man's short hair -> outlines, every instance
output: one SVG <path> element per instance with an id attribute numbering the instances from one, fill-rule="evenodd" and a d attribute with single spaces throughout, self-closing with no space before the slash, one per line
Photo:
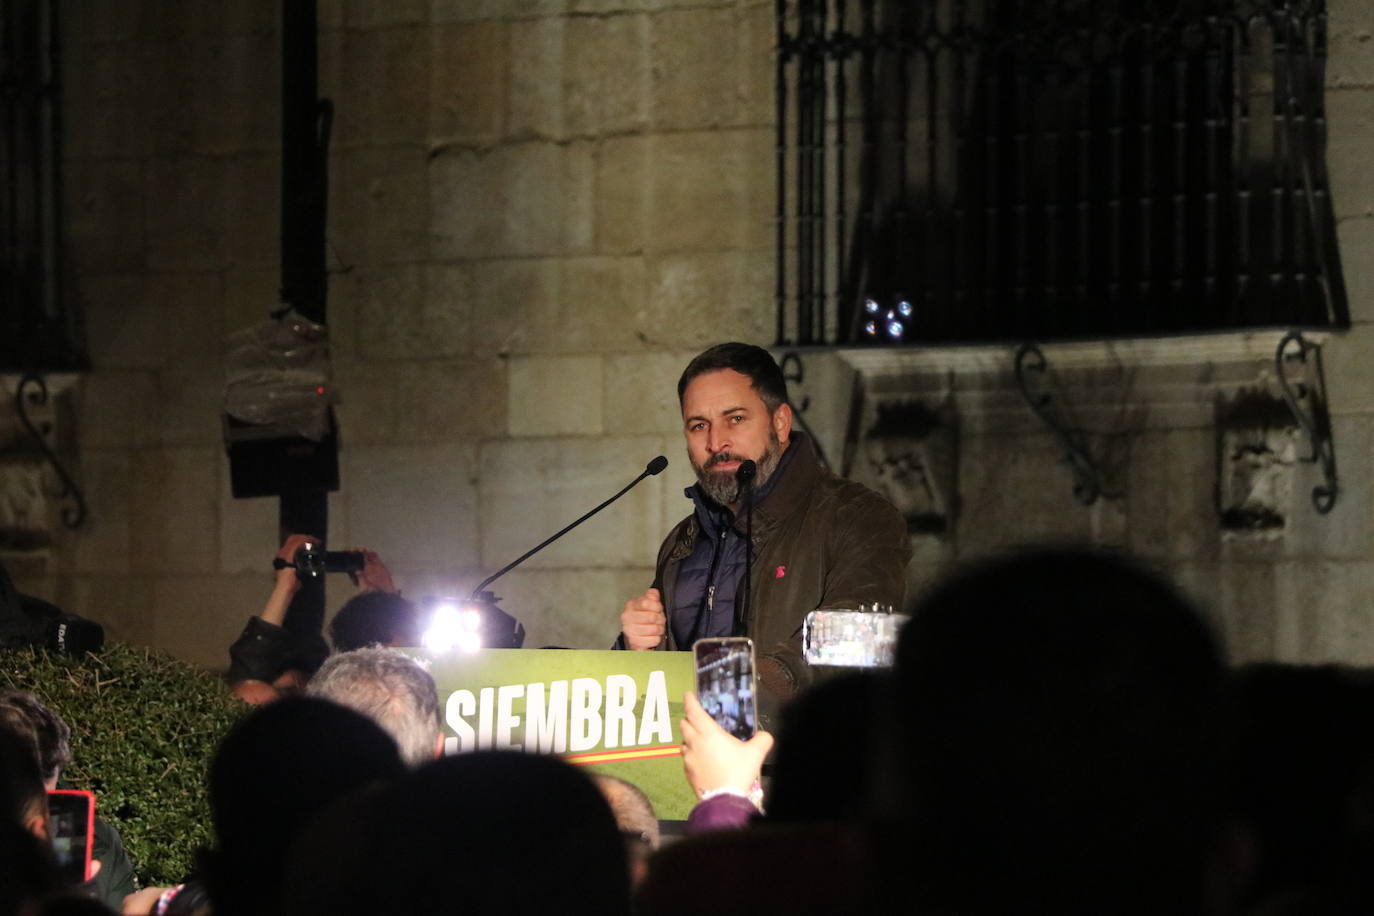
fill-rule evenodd
<path id="1" fill-rule="evenodd" d="M 371 646 L 404 645 L 419 645 L 419 611 L 414 603 L 397 594 L 376 591 L 357 594 L 343 605 L 330 623 L 329 631 L 335 652 L 348 652 Z"/>
<path id="2" fill-rule="evenodd" d="M 753 389 L 758 393 L 770 413 L 788 400 L 786 383 L 781 369 L 770 353 L 762 347 L 738 342 L 729 342 L 716 345 L 704 351 L 692 360 L 681 375 L 678 385 L 680 406 L 689 383 L 700 375 L 722 370 L 734 370 L 749 378 Z"/>
<path id="3" fill-rule="evenodd" d="M 60 716 L 47 707 L 33 694 L 21 691 L 6 691 L 0 694 L 0 723 L 31 742 L 35 746 L 42 777 L 46 783 L 54 780 L 71 759 L 70 742 L 70 729 Z"/>
<path id="4" fill-rule="evenodd" d="M 433 758 L 439 729 L 439 711 L 437 689 L 433 679 L 417 660 L 395 649 L 383 648 L 364 648 L 331 656 L 309 682 L 307 689 L 309 695 L 329 700 L 351 708 L 369 717 L 392 736 L 407 764 L 417 766 Z"/>

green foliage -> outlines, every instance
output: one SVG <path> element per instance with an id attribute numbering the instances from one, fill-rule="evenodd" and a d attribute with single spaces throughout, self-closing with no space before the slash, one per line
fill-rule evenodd
<path id="1" fill-rule="evenodd" d="M 96 793 L 98 814 L 119 829 L 143 886 L 177 884 L 191 871 L 196 849 L 211 844 L 211 825 L 205 785 L 209 761 L 221 737 L 245 710 L 218 677 L 155 650 L 111 643 L 102 653 L 81 659 L 29 650 L 0 652 L 0 689 L 28 690 L 61 715 L 71 728 L 72 763 L 62 772 L 64 783 Z"/>

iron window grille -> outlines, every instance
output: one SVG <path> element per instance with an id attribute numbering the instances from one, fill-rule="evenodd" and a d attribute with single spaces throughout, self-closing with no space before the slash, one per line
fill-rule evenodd
<path id="1" fill-rule="evenodd" d="M 1267 327 L 1342 328 L 1349 324 L 1325 165 L 1324 79 L 1327 18 L 1323 0 L 777 0 L 777 286 L 777 343 L 791 345 L 901 344 L 1143 336 Z"/>

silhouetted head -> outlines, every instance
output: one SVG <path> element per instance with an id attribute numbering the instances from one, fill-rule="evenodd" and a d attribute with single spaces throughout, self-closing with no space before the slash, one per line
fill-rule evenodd
<path id="1" fill-rule="evenodd" d="M 375 591 L 358 593 L 346 602 L 335 615 L 329 626 L 330 638 L 335 652 L 346 652 L 372 646 L 418 646 L 422 635 L 419 609 L 414 603 L 397 594 Z"/>
<path id="2" fill-rule="evenodd" d="M 1013 899 L 1019 912 L 1185 912 L 1199 901 L 1201 866 L 1207 837 L 1211 750 L 1205 738 L 1222 667 L 1217 647 L 1197 613 L 1166 582 L 1121 558 L 1073 549 L 1042 549 L 977 564 L 941 583 L 921 601 L 899 640 L 896 697 L 907 817 L 916 839 L 915 860 L 935 906 L 958 906 L 960 912 L 1003 912 Z"/>
<path id="3" fill-rule="evenodd" d="M 773 778 L 768 798 L 767 813 L 769 821 L 856 821 L 869 813 L 873 749 L 878 742 L 891 739 L 888 725 L 890 678 L 888 672 L 847 672 L 818 683 L 792 701 L 784 709 L 775 752 Z"/>
<path id="4" fill-rule="evenodd" d="M 255 710 L 233 729 L 218 748 L 209 772 L 209 792 L 217 846 L 205 859 L 205 881 L 218 916 L 275 912 L 286 853 L 295 835 L 328 803 L 361 786 L 398 776 L 405 770 L 394 740 L 370 719 L 350 709 L 322 699 L 291 697 Z"/>
<path id="5" fill-rule="evenodd" d="M 335 806 L 303 837 L 294 851 L 287 901 L 291 913 L 345 916 L 386 912 L 488 914 L 540 916 L 549 912 L 618 916 L 628 911 L 628 884 L 622 842 L 609 808 L 591 781 L 575 768 L 554 758 L 506 752 L 478 752 L 439 759 L 416 770 L 391 786 L 349 798 Z"/>
<path id="6" fill-rule="evenodd" d="M 1374 672 L 1340 667 L 1260 664 L 1238 670 L 1228 685 L 1223 722 L 1224 741 L 1222 798 L 1228 830 L 1226 886 L 1234 888 L 1239 908 L 1247 912 L 1276 900 L 1289 899 L 1314 910 L 1313 901 L 1340 902 L 1341 912 L 1374 912 L 1374 882 L 1368 864 L 1374 849 L 1374 734 L 1366 724 L 1374 705 Z"/>

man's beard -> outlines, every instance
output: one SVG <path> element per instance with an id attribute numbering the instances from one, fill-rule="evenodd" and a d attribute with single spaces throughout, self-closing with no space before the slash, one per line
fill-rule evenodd
<path id="1" fill-rule="evenodd" d="M 692 465 L 701 488 L 709 497 L 721 506 L 731 506 L 740 501 L 740 488 L 736 478 L 737 469 L 728 471 L 710 470 L 717 464 L 729 462 L 742 462 L 749 459 L 745 456 L 735 452 L 717 452 L 703 465 L 699 465 L 692 459 Z M 753 484 L 755 490 L 765 485 L 777 468 L 783 451 L 775 430 L 770 430 L 770 440 L 764 452 L 756 461 L 757 468 Z"/>

